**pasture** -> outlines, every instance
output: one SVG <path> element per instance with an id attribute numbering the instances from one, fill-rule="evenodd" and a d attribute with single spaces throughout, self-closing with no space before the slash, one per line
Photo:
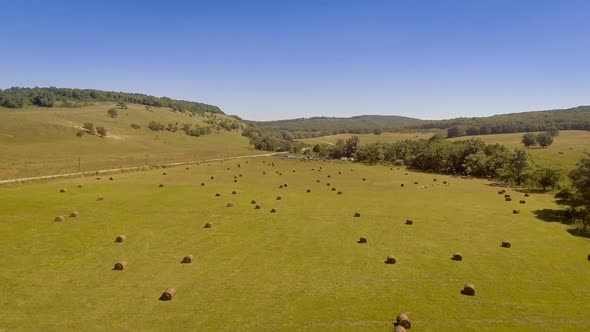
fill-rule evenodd
<path id="1" fill-rule="evenodd" d="M 369 134 L 341 134 L 304 139 L 299 140 L 311 145 L 320 144 L 334 145 L 339 139 L 344 141 L 353 136 L 358 136 L 361 144 L 368 144 L 376 142 L 381 142 L 388 143 L 405 140 L 429 139 L 434 133 L 422 132 L 385 132 L 379 135 Z"/>
<path id="2" fill-rule="evenodd" d="M 529 197 L 512 189 L 504 189 L 514 200 L 508 201 L 487 181 L 411 172 L 402 169 L 337 162 L 307 162 L 274 158 L 253 158 L 112 175 L 113 179 L 88 177 L 0 187 L 0 309 L 0 330 L 316 330 L 342 330 L 391 331 L 397 313 L 407 312 L 412 321 L 412 331 L 581 331 L 590 327 L 590 240 L 571 236 L 564 225 L 537 220 L 534 211 L 557 208 L 550 195 L 533 194 Z M 157 300 L 168 287 L 176 288 L 176 296 L 170 301 Z M 475 297 L 459 293 L 468 282 L 476 285 Z M 195 258 L 189 265 L 180 263 L 189 253 Z M 115 263 L 125 260 L 124 270 L 113 270 Z M 454 252 L 462 253 L 462 261 L 451 260 Z M 396 264 L 384 264 L 389 255 L 395 256 Z M 500 247 L 503 240 L 511 241 L 511 248 Z M 127 237 L 122 243 L 114 242 L 119 234 Z M 55 216 L 64 216 L 64 222 L 53 222 Z M 67 217 L 73 211 L 79 212 L 78 217 Z M 368 243 L 356 243 L 364 235 Z"/>
<path id="3" fill-rule="evenodd" d="M 149 121 L 156 121 L 166 125 L 188 123 L 204 127 L 206 118 L 199 115 L 191 116 L 187 113 L 172 112 L 166 108 L 154 108 L 149 112 L 141 105 L 130 104 L 128 110 L 118 109 L 119 115 L 115 118 L 107 116 L 107 110 L 116 105 L 107 103 L 100 103 L 79 108 L 39 108 L 11 109 L 0 108 L 0 179 L 16 178 L 135 166 L 150 165 L 189 160 L 199 160 L 260 153 L 250 149 L 248 140 L 239 133 L 223 131 L 199 137 L 186 136 L 180 129 L 176 132 L 162 131 L 154 132 L 147 128 Z M 108 131 L 107 137 L 103 138 L 86 134 L 82 137 L 75 136 L 84 122 L 92 122 L 96 126 L 104 126 Z M 132 129 L 131 124 L 140 125 L 141 129 Z M 224 115 L 216 115 L 218 119 L 228 118 Z"/>

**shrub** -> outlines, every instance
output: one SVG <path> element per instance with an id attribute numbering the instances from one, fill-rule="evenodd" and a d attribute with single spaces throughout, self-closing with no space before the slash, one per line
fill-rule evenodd
<path id="1" fill-rule="evenodd" d="M 82 126 L 83 130 L 91 134 L 94 134 L 95 132 L 95 128 L 93 123 L 89 122 L 85 122 Z"/>
<path id="2" fill-rule="evenodd" d="M 106 137 L 107 135 L 107 130 L 106 128 L 101 126 L 102 127 L 96 127 L 96 131 L 97 135 L 99 135 L 101 137 Z"/>

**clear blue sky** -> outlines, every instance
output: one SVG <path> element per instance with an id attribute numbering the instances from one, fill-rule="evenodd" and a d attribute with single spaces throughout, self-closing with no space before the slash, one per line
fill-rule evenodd
<path id="1" fill-rule="evenodd" d="M 0 0 L 0 88 L 15 86 L 48 86 L 90 88 L 143 93 L 206 102 L 220 106 L 225 112 L 249 119 L 264 120 L 313 116 L 349 116 L 363 114 L 391 114 L 430 119 L 484 115 L 576 106 L 590 103 L 590 1 L 542 0 L 398 1 L 307 1 L 297 0 L 256 1 L 56 1 Z"/>

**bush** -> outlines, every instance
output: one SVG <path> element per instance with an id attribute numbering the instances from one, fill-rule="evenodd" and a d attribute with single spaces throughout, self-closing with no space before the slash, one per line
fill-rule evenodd
<path id="1" fill-rule="evenodd" d="M 105 137 L 107 136 L 107 132 L 106 128 L 101 126 L 102 127 L 96 127 L 96 131 L 97 135 L 99 135 L 101 137 Z"/>
<path id="2" fill-rule="evenodd" d="M 81 137 L 83 136 L 85 132 L 82 130 L 81 130 L 77 132 L 76 135 L 76 136 Z"/>
<path id="3" fill-rule="evenodd" d="M 114 108 L 112 108 L 107 111 L 108 116 L 113 117 L 111 118 L 116 118 L 118 115 L 118 111 Z"/>
<path id="4" fill-rule="evenodd" d="M 155 121 L 151 121 L 148 125 L 148 128 L 153 131 L 160 131 L 164 130 L 164 125 Z"/>
<path id="5" fill-rule="evenodd" d="M 85 122 L 82 126 L 83 129 L 87 132 L 91 134 L 94 134 L 95 132 L 95 128 L 93 123 L 89 122 Z"/>

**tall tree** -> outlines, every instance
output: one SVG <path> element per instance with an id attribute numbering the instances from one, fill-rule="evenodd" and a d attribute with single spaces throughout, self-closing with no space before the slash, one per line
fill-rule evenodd
<path id="1" fill-rule="evenodd" d="M 527 149 L 528 148 L 537 145 L 537 135 L 536 135 L 532 133 L 527 133 L 522 136 L 522 140 L 521 141 Z"/>
<path id="2" fill-rule="evenodd" d="M 539 145 L 543 148 L 545 148 L 549 146 L 553 143 L 553 137 L 548 133 L 539 133 L 536 138 Z"/>

